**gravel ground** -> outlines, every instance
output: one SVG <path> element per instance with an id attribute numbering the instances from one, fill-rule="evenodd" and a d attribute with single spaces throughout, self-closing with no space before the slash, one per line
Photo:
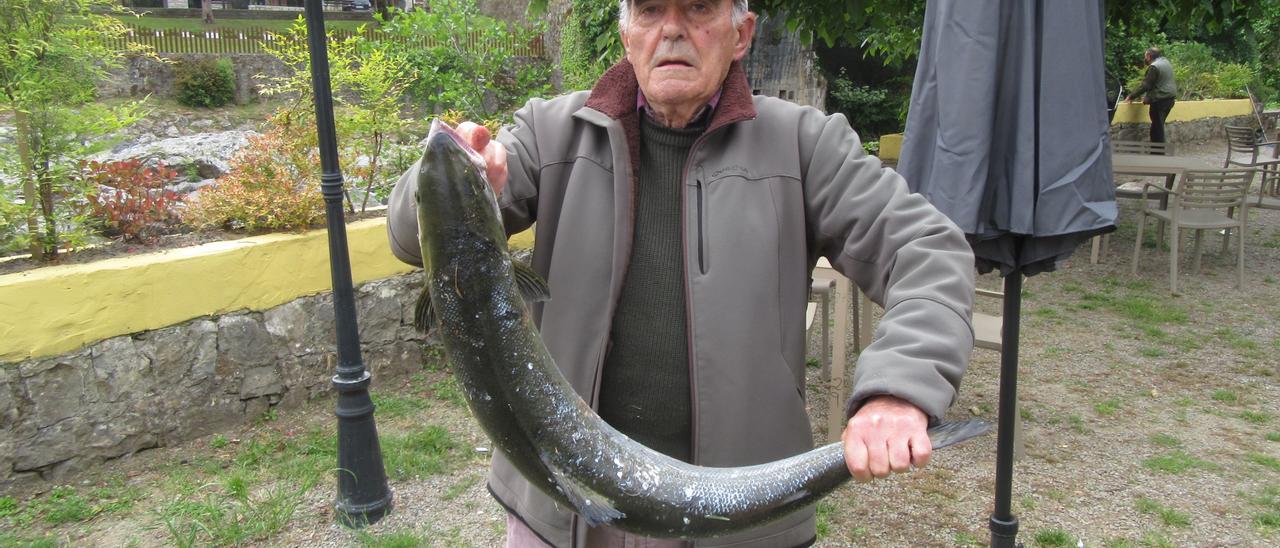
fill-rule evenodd
<path id="1" fill-rule="evenodd" d="M 1195 275 L 1185 261 L 1181 296 L 1169 295 L 1167 251 L 1147 248 L 1137 277 L 1129 274 L 1137 206 L 1122 201 L 1120 227 L 1100 265 L 1089 265 L 1086 247 L 1058 271 L 1025 280 L 1019 386 L 1025 453 L 1015 464 L 1012 508 L 1021 525 L 1019 540 L 1032 546 L 1274 546 L 1280 543 L 1280 405 L 1277 384 L 1280 349 L 1280 211 L 1253 212 L 1246 240 L 1246 285 L 1236 290 L 1234 255 L 1216 256 L 1217 240 L 1209 239 L 1203 272 Z M 948 546 L 985 544 L 994 488 L 995 435 L 939 451 L 927 468 L 868 484 L 848 484 L 820 504 L 819 546 Z M 392 535 L 413 533 L 403 545 L 500 546 L 504 514 L 484 489 L 487 441 L 461 406 L 435 401 L 411 418 L 378 421 L 383 434 L 422 424 L 439 424 L 454 434 L 469 456 L 447 474 L 394 482 L 395 511 L 360 534 L 335 525 L 329 508 L 334 490 L 327 482 L 308 492 L 286 528 L 257 546 L 308 546 L 391 545 Z M 145 486 L 151 495 L 134 512 L 53 531 L 82 545 L 164 545 L 168 534 L 144 509 L 172 496 Z M 999 360 L 996 352 L 977 349 L 951 417 L 995 417 Z M 125 472 L 137 485 L 157 486 L 176 461 L 209 451 L 208 438 L 177 447 L 151 451 L 105 468 L 106 472 Z M 270 428 L 295 429 L 331 422 L 332 402 L 323 402 L 282 414 Z M 815 425 L 820 425 L 827 392 L 816 369 L 811 371 L 809 398 Z M 1220 161 L 1223 144 L 1211 143 L 1183 150 L 1210 163 Z M 374 389 L 405 394 L 421 394 L 419 383 Z M 983 275 L 980 285 L 998 289 L 1000 279 Z M 985 298 L 979 307 L 996 314 L 999 303 Z"/>

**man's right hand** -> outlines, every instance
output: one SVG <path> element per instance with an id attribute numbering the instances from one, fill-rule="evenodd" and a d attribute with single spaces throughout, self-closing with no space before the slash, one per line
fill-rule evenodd
<path id="1" fill-rule="evenodd" d="M 508 177 L 507 160 L 507 151 L 501 144 L 492 140 L 489 130 L 483 126 L 470 122 L 461 122 L 456 129 L 457 133 L 471 145 L 474 150 L 478 151 L 485 162 L 485 167 L 487 178 L 496 195 L 501 195 L 506 185 Z"/>

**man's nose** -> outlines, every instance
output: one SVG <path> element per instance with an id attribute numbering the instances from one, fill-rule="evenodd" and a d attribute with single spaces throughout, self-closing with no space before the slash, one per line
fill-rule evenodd
<path id="1" fill-rule="evenodd" d="M 665 11 L 662 23 L 662 38 L 669 40 L 674 40 L 684 37 L 686 33 L 686 26 L 687 22 L 683 10 L 674 7 Z"/>

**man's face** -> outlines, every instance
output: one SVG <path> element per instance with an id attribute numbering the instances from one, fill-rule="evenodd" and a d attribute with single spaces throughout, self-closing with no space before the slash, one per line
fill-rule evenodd
<path id="1" fill-rule="evenodd" d="M 737 28 L 732 23 L 732 0 L 633 0 L 628 20 L 620 35 L 628 58 L 633 65 L 640 87 L 648 101 L 658 109 L 691 106 L 699 107 L 710 99 L 721 86 L 732 61 L 742 58 L 746 54 L 754 27 L 754 14 L 749 14 Z"/>

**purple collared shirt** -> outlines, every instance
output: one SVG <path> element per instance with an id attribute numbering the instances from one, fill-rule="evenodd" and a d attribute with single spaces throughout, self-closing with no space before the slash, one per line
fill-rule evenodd
<path id="1" fill-rule="evenodd" d="M 704 107 L 704 109 L 695 114 L 692 119 L 695 120 L 707 112 L 714 111 L 723 92 L 723 88 L 720 88 L 713 96 Z M 643 91 L 638 89 L 636 102 L 637 110 L 643 112 L 648 110 L 648 103 Z"/>

